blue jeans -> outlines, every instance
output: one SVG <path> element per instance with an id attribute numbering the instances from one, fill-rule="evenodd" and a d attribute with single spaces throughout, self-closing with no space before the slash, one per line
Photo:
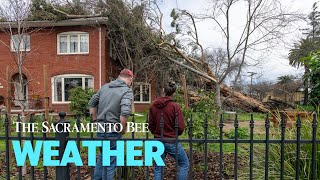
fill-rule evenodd
<path id="1" fill-rule="evenodd" d="M 187 180 L 189 164 L 189 161 L 187 156 L 181 144 L 179 142 L 177 146 L 177 150 L 178 168 L 178 179 L 181 180 Z M 176 159 L 176 144 L 166 143 L 164 143 L 165 149 L 165 150 L 162 156 L 162 158 L 165 162 L 166 156 L 168 153 L 172 158 Z M 163 179 L 164 167 L 165 166 L 157 166 L 156 164 L 154 171 L 154 180 L 161 180 L 161 175 Z"/>
<path id="2" fill-rule="evenodd" d="M 113 180 L 114 176 L 114 172 L 116 171 L 116 158 L 115 156 L 111 156 L 110 159 L 110 166 L 102 166 L 102 150 L 100 147 L 100 153 L 98 157 L 98 158 L 94 172 L 94 180 Z M 121 138 L 121 134 L 115 133 L 106 133 L 107 138 Z M 110 150 L 115 150 L 116 148 L 116 140 L 110 140 Z M 104 133 L 97 133 L 97 137 L 102 138 L 104 138 Z"/>

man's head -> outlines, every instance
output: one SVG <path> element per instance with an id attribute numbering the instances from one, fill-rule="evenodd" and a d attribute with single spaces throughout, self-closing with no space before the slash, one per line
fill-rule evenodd
<path id="1" fill-rule="evenodd" d="M 128 69 L 124 69 L 120 72 L 119 77 L 120 79 L 124 80 L 127 85 L 127 86 L 131 87 L 133 79 L 133 75 L 134 76 L 132 71 Z"/>
<path id="2" fill-rule="evenodd" d="M 165 96 L 171 96 L 175 93 L 177 88 L 175 82 L 173 81 L 169 81 L 165 87 L 164 86 L 164 90 Z"/>

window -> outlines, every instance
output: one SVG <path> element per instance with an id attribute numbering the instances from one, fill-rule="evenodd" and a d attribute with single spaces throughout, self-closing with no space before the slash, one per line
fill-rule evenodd
<path id="1" fill-rule="evenodd" d="M 71 75 L 63 75 L 52 77 L 53 101 L 53 103 L 66 102 L 70 102 L 69 95 L 70 88 L 71 89 L 76 87 L 89 88 L 93 88 L 93 77 L 89 75 L 73 74 L 69 74 Z"/>
<path id="2" fill-rule="evenodd" d="M 134 84 L 134 101 L 138 103 L 140 102 L 141 103 L 150 103 L 151 101 L 151 89 L 150 84 L 146 83 L 139 83 L 139 82 Z"/>
<path id="3" fill-rule="evenodd" d="M 88 33 L 84 32 L 69 32 L 67 33 L 59 33 L 57 39 L 58 39 L 57 48 L 58 54 L 85 54 L 89 53 L 89 37 Z"/>
<path id="4" fill-rule="evenodd" d="M 30 51 L 30 35 L 26 34 L 23 34 L 19 35 L 12 35 L 11 38 L 11 51 L 15 51 L 13 52 L 20 51 Z"/>
<path id="5" fill-rule="evenodd" d="M 109 50 L 109 56 L 114 59 L 115 59 L 115 57 L 114 54 L 115 56 L 114 51 L 114 45 L 112 41 L 110 39 L 109 41 L 109 48 L 108 46 Z"/>

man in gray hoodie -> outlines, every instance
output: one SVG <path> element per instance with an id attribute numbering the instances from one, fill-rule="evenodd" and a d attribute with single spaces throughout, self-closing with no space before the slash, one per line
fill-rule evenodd
<path id="1" fill-rule="evenodd" d="M 124 134 L 125 132 L 128 117 L 130 116 L 133 97 L 133 93 L 131 88 L 133 77 L 133 72 L 127 69 L 123 69 L 117 79 L 113 81 L 102 86 L 100 90 L 91 98 L 89 102 L 90 112 L 93 118 L 97 123 L 101 123 L 105 128 L 106 132 L 102 131 L 98 129 L 97 137 L 104 138 L 121 138 L 121 134 Z M 100 150 L 100 154 L 95 169 L 94 176 L 94 180 L 99 180 L 104 179 L 112 180 L 116 169 L 116 158 L 113 156 L 110 157 L 110 166 L 106 167 L 102 167 L 102 155 Z M 106 127 L 103 125 L 108 124 L 112 126 L 117 123 L 121 123 L 123 128 L 122 132 L 119 133 L 113 129 L 116 127 L 110 127 L 111 132 L 108 127 Z M 112 150 L 116 149 L 116 142 L 111 140 L 110 145 L 110 149 Z"/>

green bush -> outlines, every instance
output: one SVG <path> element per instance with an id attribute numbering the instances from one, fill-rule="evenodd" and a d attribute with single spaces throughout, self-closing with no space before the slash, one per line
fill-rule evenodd
<path id="1" fill-rule="evenodd" d="M 93 95 L 94 94 L 94 90 L 90 88 L 83 89 L 82 87 L 77 87 L 70 90 L 70 98 L 71 102 L 69 106 L 70 111 L 76 114 L 77 115 L 82 115 L 87 113 L 88 111 L 88 103 L 90 99 Z"/>
<path id="2" fill-rule="evenodd" d="M 175 96 L 175 101 L 179 103 L 182 108 L 184 115 L 184 116 L 187 121 L 187 131 L 189 134 L 190 117 L 192 114 L 193 120 L 192 124 L 193 130 L 193 138 L 199 139 L 204 138 L 204 131 L 205 119 L 208 118 L 208 138 L 212 138 L 217 139 L 219 136 L 219 131 L 218 127 L 214 127 L 213 118 L 214 118 L 214 114 L 217 110 L 217 107 L 214 101 L 215 95 L 214 93 L 201 90 L 200 89 L 198 93 L 201 98 L 200 100 L 196 102 L 189 106 L 189 109 L 185 109 L 183 99 L 183 93 L 181 89 L 179 89 Z"/>
<path id="3" fill-rule="evenodd" d="M 200 89 L 198 93 L 201 98 L 200 100 L 194 103 L 189 106 L 189 109 L 185 109 L 184 104 L 183 95 L 183 91 L 179 88 L 174 98 L 176 102 L 178 102 L 182 108 L 184 115 L 186 122 L 187 120 L 186 126 L 187 124 L 186 130 L 185 132 L 189 134 L 190 121 L 191 114 L 192 116 L 192 135 L 193 139 L 204 139 L 205 135 L 205 129 L 204 127 L 205 123 L 205 119 L 208 118 L 208 131 L 207 135 L 208 139 L 218 139 L 219 137 L 219 128 L 214 126 L 214 120 L 213 122 L 214 115 L 217 110 L 217 107 L 214 101 L 215 95 L 214 93 L 201 90 Z M 200 150 L 203 149 L 203 144 L 199 143 L 194 146 Z"/>
<path id="4" fill-rule="evenodd" d="M 238 129 L 238 138 L 241 139 L 248 139 L 249 137 L 249 132 L 247 128 L 241 127 L 239 128 Z M 227 132 L 226 135 L 229 139 L 235 139 L 235 130 L 231 130 Z"/>

